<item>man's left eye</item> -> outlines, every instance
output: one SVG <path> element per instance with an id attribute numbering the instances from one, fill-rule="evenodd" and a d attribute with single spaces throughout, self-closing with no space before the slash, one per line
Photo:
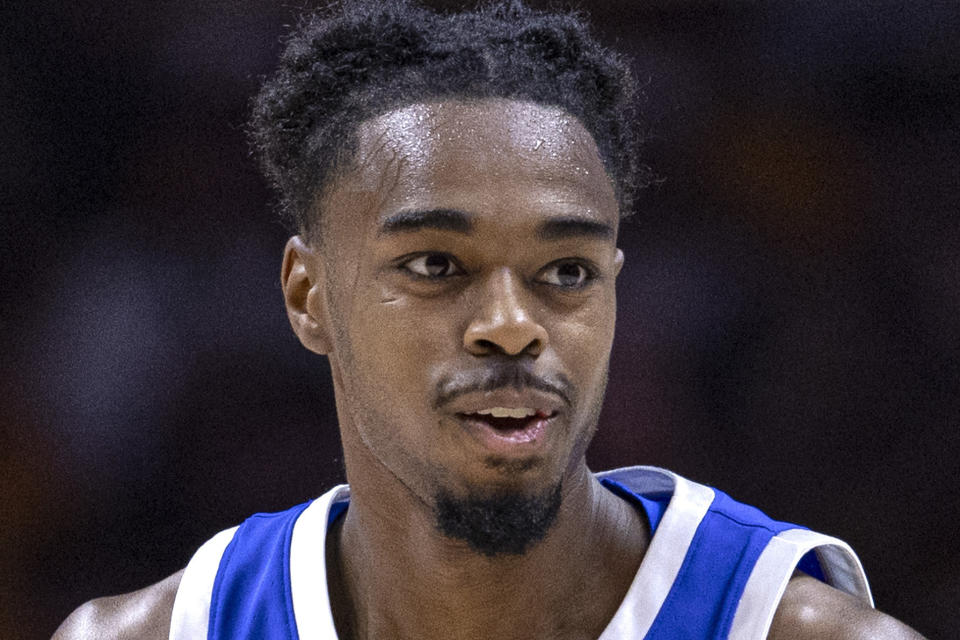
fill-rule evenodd
<path id="1" fill-rule="evenodd" d="M 566 288 L 576 288 L 584 286 L 588 281 L 593 279 L 596 275 L 588 267 L 579 262 L 571 261 L 561 261 L 548 266 L 541 273 L 540 280 L 545 283 Z"/>

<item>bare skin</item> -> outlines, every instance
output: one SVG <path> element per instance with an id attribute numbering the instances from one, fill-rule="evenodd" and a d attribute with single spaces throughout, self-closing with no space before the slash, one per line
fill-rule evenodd
<path id="1" fill-rule="evenodd" d="M 354 165 L 332 182 L 321 200 L 323 242 L 296 236 L 287 244 L 281 282 L 292 327 L 305 347 L 330 358 L 352 505 L 327 541 L 328 579 L 335 623 L 341 638 L 586 639 L 598 637 L 620 604 L 646 551 L 650 533 L 638 511 L 599 485 L 585 465 L 585 451 L 597 426 L 615 323 L 615 280 L 625 259 L 615 243 L 619 215 L 615 195 L 591 137 L 574 118 L 557 110 L 512 100 L 413 104 L 362 124 Z M 439 490 L 459 496 L 489 492 L 535 494 L 562 486 L 559 514 L 543 539 L 521 554 L 484 555 L 436 528 L 435 509 Z M 918 638 L 909 628 L 812 579 L 792 579 L 770 632 L 769 638 Z M 165 638 L 178 575 L 141 592 L 88 603 L 66 621 L 54 638 L 130 637 Z M 482 409 L 501 406 L 535 408 L 550 416 L 546 427 L 522 441 L 506 441 L 468 419 Z M 490 370 L 505 367 L 544 382 L 556 392 L 531 387 L 482 389 L 475 384 Z"/>
<path id="2" fill-rule="evenodd" d="M 116 596 L 99 598 L 86 603 L 77 609 L 62 623 L 53 636 L 54 640 L 80 639 L 85 640 L 119 640 L 135 638 L 165 640 L 169 635 L 171 613 L 178 585 L 183 574 L 182 570 L 155 584 L 134 592 Z"/>

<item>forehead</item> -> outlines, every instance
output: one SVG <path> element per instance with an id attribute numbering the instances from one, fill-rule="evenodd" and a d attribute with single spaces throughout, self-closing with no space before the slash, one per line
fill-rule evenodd
<path id="1" fill-rule="evenodd" d="M 330 184 L 324 215 L 342 220 L 343 208 L 350 209 L 349 228 L 361 223 L 360 209 L 386 214 L 407 208 L 444 207 L 494 214 L 499 210 L 569 209 L 594 218 L 618 219 L 618 208 L 612 182 L 607 175 L 594 140 L 576 118 L 560 109 L 502 98 L 473 101 L 448 101 L 411 104 L 366 121 L 358 127 L 356 150 L 349 168 Z M 323 225 L 329 229 L 329 218 Z"/>
<path id="2" fill-rule="evenodd" d="M 509 174 L 520 168 L 524 174 L 547 170 L 554 174 L 557 164 L 566 164 L 565 169 L 585 176 L 603 169 L 594 140 L 576 118 L 559 109 L 501 98 L 467 102 L 457 101 L 412 104 L 364 122 L 358 129 L 358 152 L 356 168 L 372 170 L 372 178 L 378 178 L 383 168 L 376 160 L 398 160 L 400 174 L 441 173 L 451 165 L 465 165 L 498 175 Z M 471 177 L 463 173 L 459 179 Z"/>

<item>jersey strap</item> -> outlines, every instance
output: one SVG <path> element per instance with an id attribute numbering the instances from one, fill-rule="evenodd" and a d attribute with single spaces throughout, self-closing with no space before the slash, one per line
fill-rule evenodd
<path id="1" fill-rule="evenodd" d="M 219 640 L 249 638 L 264 640 L 323 640 L 336 638 L 326 587 L 325 545 L 316 543 L 325 539 L 328 524 L 346 508 L 350 489 L 342 484 L 315 500 L 278 513 L 256 514 L 239 526 L 220 532 L 201 547 L 190 560 L 179 585 L 171 618 L 170 640 Z"/>
<path id="2" fill-rule="evenodd" d="M 236 526 L 220 532 L 201 546 L 195 553 L 185 569 L 178 587 L 172 612 L 169 639 L 176 640 L 200 639 L 205 638 L 209 624 L 210 598 L 218 568 L 224 551 L 232 539 L 238 528 Z"/>
<path id="3" fill-rule="evenodd" d="M 326 555 L 325 545 L 317 541 L 325 541 L 330 526 L 347 507 L 350 493 L 348 485 L 339 485 L 312 503 L 298 518 L 292 534 L 290 561 L 290 574 L 293 608 L 301 640 L 338 640 L 331 609 L 327 584 Z"/>
<path id="4" fill-rule="evenodd" d="M 668 508 L 664 511 L 642 562 L 622 603 L 598 640 L 637 640 L 647 637 L 671 591 L 700 525 L 714 499 L 713 489 L 691 482 L 668 471 L 651 467 L 631 467 L 597 474 L 598 480 L 621 495 L 626 492 L 657 502 L 669 499 Z"/>
<path id="5" fill-rule="evenodd" d="M 755 508 L 736 502 L 723 492 L 691 482 L 668 471 L 651 467 L 633 467 L 600 474 L 601 482 L 622 494 L 627 491 L 659 501 L 672 490 L 661 524 L 655 532 L 634 581 L 613 620 L 601 636 L 601 640 L 649 639 L 654 640 L 708 639 L 763 640 L 787 583 L 797 567 L 871 603 L 865 577 L 853 551 L 841 541 L 772 519 Z"/>
<path id="6" fill-rule="evenodd" d="M 212 591 L 207 639 L 212 640 L 224 640 L 238 638 L 257 638 L 263 640 L 299 640 L 293 611 L 289 575 L 290 539 L 294 523 L 309 502 L 282 512 L 270 514 L 257 514 L 247 519 L 239 528 L 223 554 Z"/>
<path id="7" fill-rule="evenodd" d="M 766 637 L 777 607 L 796 566 L 813 551 L 823 572 L 823 580 L 829 584 L 852 595 L 868 606 L 873 607 L 873 600 L 861 563 L 851 548 L 841 540 L 804 529 L 789 529 L 772 538 L 755 564 L 744 590 L 733 620 L 729 636 L 730 640 L 752 640 Z"/>

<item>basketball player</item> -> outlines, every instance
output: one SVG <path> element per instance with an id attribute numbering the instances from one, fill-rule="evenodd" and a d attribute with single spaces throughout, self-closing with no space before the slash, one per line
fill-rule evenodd
<path id="1" fill-rule="evenodd" d="M 88 602 L 64 621 L 55 638 L 371 639 L 882 638 L 919 638 L 915 632 L 874 609 L 855 554 L 841 541 L 769 518 L 717 491 L 656 468 L 635 467 L 595 475 L 584 463 L 604 396 L 616 311 L 614 283 L 625 257 L 617 245 L 618 224 L 643 182 L 630 125 L 633 83 L 626 62 L 591 39 L 582 21 L 573 15 L 540 13 L 513 2 L 463 14 L 438 14 L 404 2 L 348 2 L 304 22 L 289 41 L 278 71 L 258 96 L 252 129 L 264 166 L 295 229 L 282 258 L 282 289 L 291 325 L 305 347 L 329 358 L 349 484 L 282 513 L 257 515 L 203 544 L 184 570 L 140 592 Z"/>

